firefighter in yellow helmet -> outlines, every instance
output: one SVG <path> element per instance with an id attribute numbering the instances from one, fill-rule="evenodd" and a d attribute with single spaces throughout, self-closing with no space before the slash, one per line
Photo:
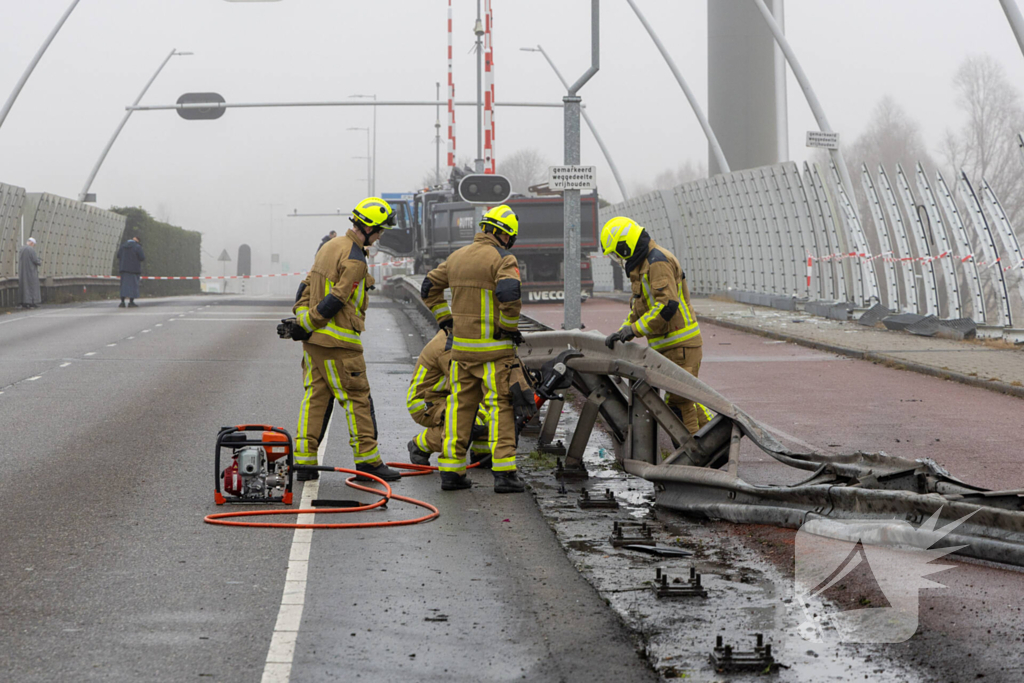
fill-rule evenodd
<path id="1" fill-rule="evenodd" d="M 473 243 L 458 250 L 423 279 L 421 298 L 434 314 L 440 328 L 452 335 L 452 359 L 449 372 L 450 391 L 446 402 L 444 440 L 439 462 L 443 490 L 469 489 L 465 458 L 478 408 L 487 415 L 487 439 L 491 452 L 495 491 L 499 493 L 517 493 L 525 490 L 525 485 L 518 476 L 515 461 L 516 441 L 514 400 L 518 408 L 524 409 L 532 394 L 524 379 L 512 379 L 513 372 L 523 373 L 515 354 L 515 346 L 523 340 L 518 328 L 521 305 L 521 284 L 517 261 L 510 251 L 518 234 L 518 218 L 510 207 L 502 205 L 488 211 L 483 218 Z M 445 302 L 444 291 L 452 289 L 451 307 Z"/>
<path id="2" fill-rule="evenodd" d="M 375 282 L 367 267 L 367 248 L 379 238 L 382 231 L 394 227 L 394 212 L 386 200 L 369 196 L 352 209 L 352 228 L 343 235 L 324 243 L 317 253 L 312 267 L 300 286 L 294 307 L 295 319 L 283 321 L 278 334 L 302 341 L 303 353 L 302 363 L 305 393 L 301 403 L 295 442 L 294 462 L 299 465 L 317 465 L 317 450 L 330 418 L 332 402 L 336 399 L 346 411 L 349 437 L 357 470 L 375 475 L 387 481 L 397 481 L 401 474 L 383 463 L 378 451 L 376 418 L 367 375 L 360 334 L 364 329 L 368 295 Z M 298 480 L 316 479 L 318 472 L 299 470 Z"/>
<path id="3" fill-rule="evenodd" d="M 702 354 L 702 340 L 698 323 L 692 311 L 687 283 L 679 262 L 673 254 L 653 241 L 646 230 L 627 217 L 615 217 L 604 224 L 601 234 L 602 251 L 621 265 L 629 277 L 632 289 L 631 310 L 621 329 L 605 338 L 606 345 L 613 349 L 615 341 L 626 342 L 638 336 L 646 336 L 650 346 L 694 376 L 698 375 Z M 692 435 L 713 416 L 704 406 L 671 394 L 665 399 Z"/>
<path id="4" fill-rule="evenodd" d="M 430 465 L 430 455 L 443 449 L 445 407 L 449 391 L 448 379 L 453 338 L 440 331 L 425 345 L 420 354 L 407 393 L 407 408 L 414 421 L 425 428 L 407 444 L 411 463 L 419 465 Z M 471 462 L 480 462 L 482 467 L 490 468 L 490 448 L 486 438 L 486 421 L 483 411 L 478 411 L 472 433 L 472 442 L 470 448 Z"/>

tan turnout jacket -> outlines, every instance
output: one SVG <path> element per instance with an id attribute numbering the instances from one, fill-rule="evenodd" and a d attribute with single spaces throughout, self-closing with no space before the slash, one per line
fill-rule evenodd
<path id="1" fill-rule="evenodd" d="M 321 346 L 362 350 L 360 334 L 365 328 L 365 316 L 367 305 L 367 291 L 374 283 L 373 277 L 368 274 L 365 249 L 360 244 L 359 236 L 351 228 L 345 235 L 334 238 L 323 245 L 317 253 L 313 265 L 303 283 L 304 287 L 293 309 L 299 324 L 307 331 L 312 333 L 309 343 Z M 329 312 L 338 311 L 329 317 L 324 316 L 324 311 Z"/>
<path id="2" fill-rule="evenodd" d="M 452 354 L 454 360 L 470 362 L 486 362 L 514 356 L 515 350 L 511 339 L 501 333 L 517 331 L 521 306 L 521 284 L 517 260 L 511 253 L 501 247 L 496 237 L 491 234 L 481 232 L 476 234 L 473 243 L 456 251 L 443 263 L 426 276 L 421 293 L 424 302 L 430 308 L 439 324 L 450 318 L 454 318 Z M 444 292 L 448 288 L 452 290 L 451 306 L 445 301 Z"/>
<path id="3" fill-rule="evenodd" d="M 672 253 L 658 245 L 651 239 L 647 257 L 629 273 L 632 291 L 631 310 L 624 324 L 629 324 L 635 335 L 647 337 L 650 348 L 660 351 L 675 347 L 701 347 L 702 343 L 699 326 L 690 306 L 690 299 L 685 276 L 677 259 Z"/>

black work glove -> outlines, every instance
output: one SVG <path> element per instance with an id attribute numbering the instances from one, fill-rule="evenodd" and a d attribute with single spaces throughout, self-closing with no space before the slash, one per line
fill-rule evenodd
<path id="1" fill-rule="evenodd" d="M 296 318 L 287 318 L 282 320 L 277 327 L 277 332 L 279 337 L 283 339 L 289 339 L 297 341 L 305 341 L 309 339 L 311 335 L 297 322 Z"/>
<path id="2" fill-rule="evenodd" d="M 444 332 L 447 336 L 451 336 L 453 329 L 453 318 L 450 317 L 445 320 L 439 323 L 438 324 L 440 330 Z"/>
<path id="3" fill-rule="evenodd" d="M 471 441 L 476 441 L 482 439 L 487 436 L 488 432 L 488 426 L 485 424 L 480 424 L 474 423 L 474 424 L 471 430 Z"/>
<path id="4" fill-rule="evenodd" d="M 528 387 L 523 387 L 517 382 L 511 386 L 512 400 L 515 424 L 519 425 L 524 424 L 533 418 L 539 411 L 536 400 L 536 396 L 532 388 Z"/>
<path id="5" fill-rule="evenodd" d="M 507 338 L 511 340 L 515 346 L 521 345 L 524 341 L 522 333 L 518 330 L 512 331 L 505 330 L 501 328 L 497 329 L 498 339 Z"/>
<path id="6" fill-rule="evenodd" d="M 630 326 L 625 326 L 613 334 L 607 336 L 605 340 L 605 344 L 609 349 L 613 349 L 616 341 L 623 342 L 627 342 L 631 340 L 636 336 L 633 332 Z"/>

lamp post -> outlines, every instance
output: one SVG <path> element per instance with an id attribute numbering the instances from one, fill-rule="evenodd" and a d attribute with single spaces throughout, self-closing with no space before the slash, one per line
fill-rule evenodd
<path id="1" fill-rule="evenodd" d="M 374 196 L 372 189 L 372 175 L 371 166 L 372 162 L 370 142 L 370 129 L 367 127 L 350 127 L 346 130 L 353 131 L 365 131 L 367 134 L 367 154 L 365 157 L 361 156 L 355 156 L 351 158 L 366 159 L 367 163 L 367 196 Z"/>
<path id="2" fill-rule="evenodd" d="M 0 126 L 2 126 L 8 114 L 21 91 L 40 60 L 47 49 L 72 12 L 76 7 L 80 0 L 73 0 L 68 8 L 55 26 L 33 58 L 25 71 L 15 86 L 9 97 L 0 111 Z"/>
<path id="3" fill-rule="evenodd" d="M 79 195 L 79 201 L 88 201 L 89 191 L 93 182 L 109 152 L 134 110 L 127 109 L 122 119 L 101 154 L 86 181 Z M 139 94 L 132 106 L 137 106 L 155 80 L 173 56 L 192 56 L 193 52 L 181 52 L 173 49 L 162 62 Z"/>
<path id="4" fill-rule="evenodd" d="M 619 188 L 623 200 L 628 200 L 629 196 L 624 183 L 614 162 L 607 148 L 598 133 L 595 126 L 586 110 L 581 108 L 581 113 L 611 169 L 613 175 Z M 544 57 L 553 70 L 560 81 L 567 90 L 570 84 L 566 80 L 542 46 L 533 47 L 524 47 L 520 48 L 521 51 L 530 52 L 538 52 Z"/>
<path id="5" fill-rule="evenodd" d="M 372 177 L 370 196 L 376 196 L 376 143 L 377 121 L 376 115 L 377 111 L 377 107 L 374 103 L 373 108 L 373 118 L 372 127 L 373 131 L 372 152 Z M 366 95 L 358 94 L 348 96 L 351 98 L 373 99 L 375 103 L 377 98 L 376 94 Z"/>

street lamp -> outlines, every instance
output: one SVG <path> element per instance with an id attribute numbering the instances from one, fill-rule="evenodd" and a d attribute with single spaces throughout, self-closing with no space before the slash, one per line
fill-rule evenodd
<path id="1" fill-rule="evenodd" d="M 2 126 L 10 110 L 34 69 L 53 40 L 70 15 L 81 0 L 73 0 L 68 8 L 55 26 L 33 58 L 25 71 L 15 86 L 9 97 L 0 111 L 0 126 Z"/>
<path id="2" fill-rule="evenodd" d="M 372 161 L 370 141 L 370 128 L 366 127 L 348 127 L 347 131 L 365 131 L 367 135 L 367 155 L 364 157 L 360 156 L 351 158 L 366 159 L 367 161 L 367 188 L 368 196 L 375 196 L 372 187 L 372 182 L 373 178 L 371 168 Z"/>
<path id="3" fill-rule="evenodd" d="M 105 159 L 117 138 L 129 119 L 134 110 L 129 108 L 125 113 L 120 123 L 107 143 L 84 185 L 79 195 L 79 201 L 95 201 L 95 197 L 89 199 L 89 190 Z M 163 61 L 141 91 L 132 106 L 137 106 L 155 80 L 173 56 L 192 56 L 193 52 L 181 52 L 173 49 Z"/>
<path id="4" fill-rule="evenodd" d="M 604 156 L 609 165 L 620 191 L 623 200 L 628 200 L 629 196 L 624 183 L 612 158 L 602 139 L 599 135 L 586 109 L 581 109 L 582 115 Z M 560 81 L 567 90 L 569 88 L 569 84 L 555 65 L 550 57 L 541 45 L 534 48 L 530 47 L 521 47 L 520 51 L 540 53 L 546 60 L 553 70 Z"/>
<path id="5" fill-rule="evenodd" d="M 377 108 L 375 103 L 373 106 L 373 121 L 372 125 L 373 131 L 372 156 L 373 157 L 372 170 L 372 175 L 371 196 L 376 196 L 376 143 L 377 121 L 376 116 Z M 376 102 L 377 98 L 375 94 L 369 95 L 357 94 L 348 96 L 351 98 L 362 98 L 366 99 L 371 98 Z"/>

